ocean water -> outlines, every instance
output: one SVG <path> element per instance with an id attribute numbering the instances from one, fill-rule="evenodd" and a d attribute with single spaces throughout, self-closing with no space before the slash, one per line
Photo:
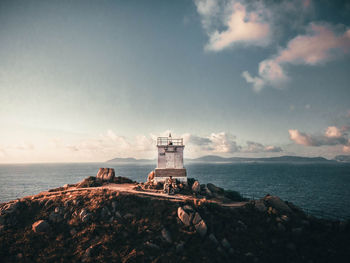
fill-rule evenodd
<path id="1" fill-rule="evenodd" d="M 239 164 L 186 164 L 188 176 L 198 179 L 202 183 L 213 183 L 218 186 L 237 191 L 245 197 L 257 199 L 269 194 L 276 195 L 301 207 L 311 214 L 320 217 L 336 219 L 350 219 L 350 164 L 276 164 L 243 163 Z M 137 181 L 145 181 L 148 173 L 156 167 L 151 164 L 121 164 L 115 165 L 103 163 L 76 163 L 72 164 L 24 164 L 0 165 L 0 203 L 34 194 L 69 183 L 76 183 L 89 176 L 95 176 L 100 167 L 110 167 L 116 169 L 116 175 L 127 177 Z"/>

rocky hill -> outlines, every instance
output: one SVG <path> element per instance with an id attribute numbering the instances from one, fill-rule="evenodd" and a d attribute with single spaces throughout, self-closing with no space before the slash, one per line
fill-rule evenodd
<path id="1" fill-rule="evenodd" d="M 100 184 L 94 178 L 89 178 L 76 185 L 69 185 L 36 195 L 5 203 L 0 205 L 0 262 L 309 262 L 348 262 L 350 255 L 350 226 L 348 222 L 330 221 L 318 219 L 307 215 L 293 204 L 269 195 L 260 200 L 246 202 L 244 206 L 231 206 L 225 202 L 229 196 L 222 199 L 218 198 L 220 194 L 224 195 L 224 191 L 211 185 L 211 198 L 198 190 L 188 194 L 188 198 L 181 199 L 147 195 L 144 190 L 138 192 L 116 191 Z M 115 178 L 114 183 L 134 185 L 137 190 L 141 186 L 125 178 Z"/>

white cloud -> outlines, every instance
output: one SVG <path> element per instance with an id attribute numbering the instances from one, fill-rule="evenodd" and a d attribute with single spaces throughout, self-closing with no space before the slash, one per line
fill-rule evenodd
<path id="1" fill-rule="evenodd" d="M 334 126 L 329 126 L 326 130 L 325 135 L 326 137 L 331 138 L 338 138 L 342 136 L 341 130 L 338 128 Z"/>
<path id="2" fill-rule="evenodd" d="M 279 147 L 271 145 L 264 145 L 257 142 L 247 141 L 247 146 L 243 146 L 239 145 L 236 141 L 236 137 L 228 133 L 224 132 L 217 133 L 213 133 L 206 137 L 202 137 L 190 134 L 186 134 L 182 135 L 184 139 L 185 144 L 187 145 L 191 152 L 198 152 L 202 154 L 215 154 L 220 153 L 225 154 L 242 152 L 240 153 L 271 153 L 282 152 L 283 150 Z"/>
<path id="3" fill-rule="evenodd" d="M 213 152 L 220 153 L 231 153 L 238 152 L 241 148 L 241 147 L 237 145 L 236 140 L 235 142 L 236 137 L 230 134 L 223 132 L 219 132 L 221 133 L 212 133 L 209 137 L 210 141 L 212 142 L 211 145 L 213 149 Z"/>
<path id="4" fill-rule="evenodd" d="M 266 86 L 271 86 L 275 88 L 283 88 L 288 78 L 288 77 L 283 68 L 284 65 L 288 64 L 297 65 L 301 64 L 308 65 L 318 65 L 337 58 L 341 55 L 347 54 L 350 48 L 350 29 L 346 30 L 343 34 L 336 34 L 336 30 L 332 26 L 324 24 L 322 25 L 311 23 L 306 34 L 297 36 L 288 42 L 287 47 L 281 50 L 273 57 L 260 62 L 259 66 L 258 77 L 253 77 L 245 70 L 242 75 L 248 83 L 252 83 L 254 91 L 259 91 Z"/>
<path id="5" fill-rule="evenodd" d="M 24 142 L 21 143 L 12 145 L 11 145 L 7 147 L 7 149 L 12 150 L 29 151 L 27 150 L 31 151 L 34 150 L 35 147 L 34 146 L 32 143 Z"/>
<path id="6" fill-rule="evenodd" d="M 247 147 L 242 151 L 248 153 L 253 153 L 270 152 L 281 152 L 283 151 L 282 148 L 275 146 L 270 145 L 266 146 L 260 143 L 251 141 L 247 141 Z"/>
<path id="7" fill-rule="evenodd" d="M 195 0 L 197 11 L 201 17 L 202 25 L 206 32 L 209 38 L 209 41 L 205 47 L 206 50 L 215 51 L 220 51 L 226 48 L 232 47 L 236 44 L 240 44 L 256 46 L 266 46 L 270 41 L 270 26 L 264 19 L 268 11 L 261 6 L 259 6 L 259 10 L 255 10 L 247 11 L 246 5 L 238 1 L 232 0 L 227 2 L 223 1 L 205 0 Z"/>
<path id="8" fill-rule="evenodd" d="M 343 127 L 339 128 L 334 126 L 328 126 L 324 134 L 318 135 L 314 135 L 301 132 L 297 130 L 289 130 L 290 139 L 294 141 L 297 144 L 307 146 L 313 146 L 317 147 L 322 146 L 328 146 L 339 145 L 343 146 L 344 153 L 350 146 L 350 141 L 348 137 L 348 133 L 349 127 Z"/>

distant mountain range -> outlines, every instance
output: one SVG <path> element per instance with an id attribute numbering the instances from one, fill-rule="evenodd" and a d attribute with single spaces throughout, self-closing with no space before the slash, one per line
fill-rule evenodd
<path id="1" fill-rule="evenodd" d="M 311 157 L 289 156 L 272 157 L 262 158 L 258 158 L 236 157 L 231 157 L 227 158 L 214 155 L 209 155 L 193 159 L 185 159 L 185 163 L 250 163 L 254 162 L 263 163 L 325 163 L 346 162 L 350 162 L 350 156 L 342 155 L 336 156 L 333 160 L 329 160 L 325 158 L 321 157 Z M 156 163 L 156 159 L 147 159 L 125 158 L 113 158 L 115 159 L 108 160 L 107 163 L 126 163 L 124 164 L 131 163 Z"/>
<path id="2" fill-rule="evenodd" d="M 335 157 L 334 160 L 338 161 L 339 162 L 350 162 L 350 155 L 339 155 Z"/>
<path id="3" fill-rule="evenodd" d="M 236 157 L 232 157 L 228 158 L 217 156 L 204 156 L 199 158 L 193 159 L 189 159 L 186 161 L 191 162 L 204 162 L 227 163 L 242 163 L 253 162 L 276 163 L 325 163 L 336 162 L 333 160 L 329 160 L 325 158 L 321 157 L 311 157 L 289 156 L 272 157 L 260 158 L 256 158 Z"/>

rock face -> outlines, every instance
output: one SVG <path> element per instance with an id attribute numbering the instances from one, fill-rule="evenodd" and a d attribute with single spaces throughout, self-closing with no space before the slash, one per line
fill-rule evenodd
<path id="1" fill-rule="evenodd" d="M 65 190 L 23 198 L 16 202 L 0 203 L 0 262 L 7 262 L 108 262 L 255 262 L 266 263 L 283 262 L 287 263 L 304 262 L 347 262 L 350 257 L 350 222 L 322 220 L 300 213 L 288 203 L 274 198 L 261 199 L 261 207 L 257 208 L 252 201 L 243 206 L 235 208 L 213 203 L 210 199 L 198 201 L 189 187 L 190 197 L 185 200 L 170 200 L 166 198 L 156 198 L 135 193 L 119 192 L 109 189 L 99 187 L 69 191 Z M 293 211 L 290 215 L 278 209 L 286 210 L 285 204 Z M 17 220 L 17 224 L 9 223 Z M 274 203 L 269 200 L 278 200 Z M 201 186 L 201 191 L 205 188 Z"/>
<path id="2" fill-rule="evenodd" d="M 277 210 L 278 211 L 289 214 L 293 212 L 292 211 L 290 207 L 282 200 L 279 197 L 275 196 L 268 195 L 264 197 L 265 204 L 266 202 L 267 204 L 267 205 Z"/>
<path id="3" fill-rule="evenodd" d="M 36 233 L 41 233 L 48 232 L 49 228 L 49 223 L 48 225 L 47 221 L 43 220 L 38 220 L 40 221 L 36 221 L 32 226 L 32 230 Z"/>
<path id="4" fill-rule="evenodd" d="M 98 172 L 96 177 L 102 181 L 112 181 L 115 177 L 115 172 L 113 168 L 100 168 Z"/>
<path id="5" fill-rule="evenodd" d="M 209 183 L 208 182 L 207 187 L 210 191 L 212 194 L 217 195 L 223 195 L 225 191 L 224 190 L 223 188 L 218 187 L 211 183 Z"/>
<path id="6" fill-rule="evenodd" d="M 207 231 L 207 225 L 198 212 L 194 211 L 193 208 L 188 205 L 184 205 L 186 206 L 180 207 L 178 209 L 178 216 L 182 223 L 186 226 L 194 226 L 194 227 L 199 235 L 203 237 L 206 235 Z"/>
<path id="7" fill-rule="evenodd" d="M 203 221 L 205 220 L 201 220 L 198 224 L 195 225 L 195 228 L 198 234 L 200 234 L 200 236 L 204 237 L 206 235 L 207 231 L 207 227 L 205 222 Z"/>
<path id="8" fill-rule="evenodd" d="M 184 225 L 189 226 L 191 223 L 191 214 L 187 213 L 182 207 L 179 207 L 177 211 L 178 216 L 180 220 L 181 220 Z"/>
<path id="9" fill-rule="evenodd" d="M 201 189 L 200 184 L 198 181 L 195 181 L 192 186 L 192 191 L 195 193 L 199 193 Z"/>

